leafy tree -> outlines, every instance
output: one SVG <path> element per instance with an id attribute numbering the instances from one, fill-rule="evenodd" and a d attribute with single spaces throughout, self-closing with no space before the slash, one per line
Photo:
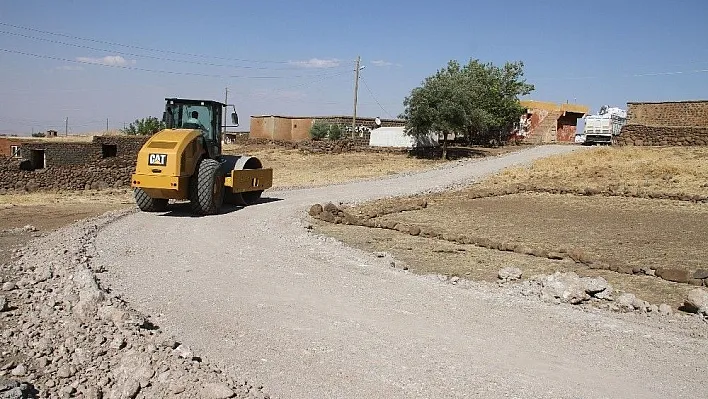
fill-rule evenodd
<path id="1" fill-rule="evenodd" d="M 36 132 L 38 133 L 32 133 L 32 137 L 44 137 L 46 136 L 45 133 L 41 132 Z"/>
<path id="2" fill-rule="evenodd" d="M 136 119 L 135 122 L 129 124 L 127 128 L 121 129 L 121 132 L 128 135 L 152 135 L 163 129 L 166 127 L 165 123 L 161 120 L 155 117 L 150 116 L 145 118 L 140 119 Z"/>
<path id="3" fill-rule="evenodd" d="M 339 140 L 342 136 L 343 132 L 341 127 L 340 126 L 335 124 L 336 125 L 330 125 L 329 127 L 328 138 L 331 140 Z"/>
<path id="4" fill-rule="evenodd" d="M 450 60 L 446 67 L 439 70 L 433 75 L 425 79 L 420 87 L 414 88 L 404 102 L 404 113 L 400 116 L 406 120 L 410 135 L 423 136 L 435 131 L 443 137 L 443 158 L 447 158 L 447 134 L 462 134 L 469 140 L 475 137 L 490 137 L 495 134 L 500 140 L 509 132 L 524 110 L 519 104 L 518 97 L 529 93 L 534 90 L 534 86 L 526 83 L 523 77 L 523 62 L 506 63 L 502 68 L 489 63 L 482 63 L 478 60 L 471 60 L 463 67 L 456 61 Z"/>
<path id="5" fill-rule="evenodd" d="M 316 121 L 311 127 L 309 132 L 310 136 L 313 140 L 321 140 L 328 136 L 329 132 L 329 126 L 322 122 Z"/>

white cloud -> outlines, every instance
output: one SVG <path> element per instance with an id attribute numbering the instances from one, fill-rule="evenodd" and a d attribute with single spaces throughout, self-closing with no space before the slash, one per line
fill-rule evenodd
<path id="1" fill-rule="evenodd" d="M 81 57 L 77 57 L 76 60 L 80 62 L 87 63 L 98 64 L 112 66 L 122 66 L 133 65 L 137 62 L 134 60 L 126 60 L 124 57 L 117 55 L 113 56 L 106 56 L 101 58 Z"/>
<path id="2" fill-rule="evenodd" d="M 340 66 L 341 61 L 338 59 L 325 59 L 311 58 L 313 59 L 302 61 L 290 61 L 289 64 L 307 68 L 332 68 Z"/>

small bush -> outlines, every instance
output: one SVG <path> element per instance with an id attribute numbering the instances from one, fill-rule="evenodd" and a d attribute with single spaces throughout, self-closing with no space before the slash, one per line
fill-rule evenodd
<path id="1" fill-rule="evenodd" d="M 343 133 L 342 128 L 338 125 L 330 125 L 329 127 L 329 131 L 328 138 L 331 140 L 339 140 L 342 136 Z"/>
<path id="2" fill-rule="evenodd" d="M 314 140 L 321 140 L 328 136 L 329 132 L 329 126 L 323 123 L 319 122 L 315 122 L 310 129 L 309 133 L 311 138 Z"/>

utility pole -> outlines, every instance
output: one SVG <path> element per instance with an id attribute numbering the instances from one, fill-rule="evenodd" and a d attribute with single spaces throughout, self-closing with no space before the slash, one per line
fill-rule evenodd
<path id="1" fill-rule="evenodd" d="M 68 119 L 70 118 L 66 117 L 65 122 L 65 136 L 68 136 Z"/>
<path id="2" fill-rule="evenodd" d="M 109 129 L 109 118 L 107 118 L 106 121 L 106 133 L 108 133 Z"/>
<path id="3" fill-rule="evenodd" d="M 358 95 L 359 75 L 361 58 L 359 55 L 356 60 L 355 73 L 354 99 L 353 115 L 352 124 L 352 139 L 354 139 L 356 130 L 356 123 L 357 109 Z"/>

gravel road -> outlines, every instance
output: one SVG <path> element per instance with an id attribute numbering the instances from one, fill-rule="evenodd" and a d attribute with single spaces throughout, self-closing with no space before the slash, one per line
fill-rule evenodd
<path id="1" fill-rule="evenodd" d="M 96 239 L 97 261 L 109 269 L 100 279 L 135 308 L 150 316 L 153 322 L 232 374 L 259 382 L 272 397 L 293 398 L 329 397 L 346 398 L 378 397 L 397 398 L 468 397 L 645 398 L 708 397 L 705 375 L 708 351 L 705 338 L 694 338 L 681 320 L 665 321 L 638 315 L 626 315 L 580 310 L 571 306 L 550 305 L 511 294 L 508 290 L 485 284 L 449 285 L 435 276 L 418 276 L 389 267 L 382 259 L 308 232 L 302 219 L 311 203 L 331 201 L 349 202 L 430 191 L 463 185 L 507 167 L 579 148 L 568 146 L 545 146 L 484 160 L 466 161 L 417 174 L 311 189 L 266 192 L 272 201 L 212 217 L 195 218 L 179 213 L 129 215 L 103 228 Z"/>

